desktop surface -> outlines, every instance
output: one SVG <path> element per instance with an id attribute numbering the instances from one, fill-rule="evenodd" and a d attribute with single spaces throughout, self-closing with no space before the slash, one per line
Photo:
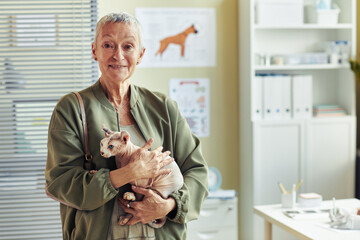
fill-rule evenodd
<path id="1" fill-rule="evenodd" d="M 286 208 L 282 208 L 280 204 L 273 205 L 263 205 L 254 207 L 254 212 L 265 220 L 265 239 L 270 240 L 272 237 L 271 224 L 274 224 L 290 233 L 300 239 L 316 239 L 337 240 L 341 239 L 352 240 L 360 240 L 360 230 L 343 230 L 330 228 L 329 221 L 330 223 L 330 218 L 326 215 L 322 214 L 317 217 L 315 216 L 304 217 L 297 219 L 292 218 L 284 214 L 284 211 L 289 210 L 295 210 L 297 209 L 302 210 L 305 208 L 296 208 L 292 209 Z M 336 200 L 336 206 L 342 208 L 360 208 L 360 200 L 356 199 L 343 199 L 341 200 Z M 321 207 L 318 209 L 331 209 L 333 205 L 333 201 L 323 201 Z"/>

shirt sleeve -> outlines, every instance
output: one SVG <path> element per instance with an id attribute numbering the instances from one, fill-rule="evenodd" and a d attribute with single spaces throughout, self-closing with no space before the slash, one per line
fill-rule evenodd
<path id="1" fill-rule="evenodd" d="M 54 110 L 50 121 L 48 135 L 48 149 L 47 162 L 45 172 L 45 176 L 48 193 L 61 202 L 80 210 L 93 210 L 103 205 L 110 200 L 115 197 L 118 192 L 111 183 L 108 169 L 99 169 L 96 174 L 92 174 L 83 168 L 85 157 L 83 145 L 83 134 L 79 106 L 74 94 L 70 94 L 61 99 Z"/>
<path id="2" fill-rule="evenodd" d="M 175 102 L 170 101 L 169 109 L 174 110 L 170 114 L 171 119 L 177 119 L 172 129 L 174 138 L 173 141 L 173 148 L 174 157 L 179 166 L 184 178 L 184 183 L 183 188 L 169 195 L 176 200 L 177 209 L 176 207 L 176 214 L 172 214 L 168 219 L 175 222 L 183 224 L 187 222 L 198 218 L 201 206 L 208 194 L 208 168 L 201 151 L 200 140 L 194 135 L 193 135 L 184 117 L 180 113 Z"/>

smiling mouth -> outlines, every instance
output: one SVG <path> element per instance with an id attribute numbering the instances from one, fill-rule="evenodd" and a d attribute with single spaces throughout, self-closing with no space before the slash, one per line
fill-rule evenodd
<path id="1" fill-rule="evenodd" d="M 127 66 L 117 65 L 109 65 L 109 67 L 116 69 L 118 69 L 126 67 Z"/>

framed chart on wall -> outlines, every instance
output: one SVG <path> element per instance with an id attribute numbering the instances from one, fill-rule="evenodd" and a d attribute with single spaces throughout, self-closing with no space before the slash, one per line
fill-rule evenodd
<path id="1" fill-rule="evenodd" d="M 204 67 L 216 65 L 216 27 L 215 9 L 211 8 L 136 8 L 135 13 L 136 17 L 140 22 L 143 28 L 144 46 L 146 49 L 146 53 L 139 67 Z"/>
<path id="2" fill-rule="evenodd" d="M 209 79 L 205 78 L 193 78 L 185 79 L 175 78 L 170 80 L 170 92 L 170 97 L 176 101 L 178 105 L 180 111 L 187 121 L 193 133 L 199 137 L 208 137 L 210 134 L 209 120 L 210 116 L 210 89 Z"/>

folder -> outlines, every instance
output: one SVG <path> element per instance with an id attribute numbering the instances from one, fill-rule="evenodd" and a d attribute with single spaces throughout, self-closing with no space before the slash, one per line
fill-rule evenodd
<path id="1" fill-rule="evenodd" d="M 312 91 L 313 82 L 312 77 L 311 75 L 303 75 L 303 85 L 305 90 L 303 93 L 303 97 L 304 97 L 303 101 L 304 117 L 304 118 L 309 119 L 313 118 L 312 117 L 312 108 L 313 104 Z"/>
<path id="2" fill-rule="evenodd" d="M 293 114 L 293 118 L 298 119 L 308 119 L 312 117 L 312 76 L 310 75 L 294 75 L 292 78 L 292 102 Z"/>
<path id="3" fill-rule="evenodd" d="M 281 75 L 276 75 L 272 77 L 272 85 L 271 83 L 272 89 L 272 106 L 273 112 L 272 119 L 283 119 L 284 115 L 283 102 L 283 92 L 284 94 L 283 87 L 283 80 L 282 82 L 283 76 Z"/>
<path id="4" fill-rule="evenodd" d="M 293 105 L 293 118 L 296 119 L 302 119 L 304 114 L 303 115 L 302 105 L 303 97 L 302 95 L 304 91 L 302 81 L 302 75 L 294 75 L 292 78 L 292 85 Z"/>
<path id="5" fill-rule="evenodd" d="M 279 119 L 283 119 L 283 91 L 282 76 L 280 75 L 269 74 L 269 75 L 263 77 L 263 93 L 264 119 L 271 120 Z"/>
<path id="6" fill-rule="evenodd" d="M 257 75 L 253 78 L 252 85 L 252 89 L 251 87 L 252 92 L 251 97 L 251 115 L 252 121 L 259 120 L 261 120 L 263 117 L 263 76 L 261 75 Z"/>
<path id="7" fill-rule="evenodd" d="M 274 118 L 274 114 L 273 91 L 273 80 L 274 76 L 264 76 L 263 79 L 263 99 L 264 115 L 264 119 L 269 120 Z"/>
<path id="8" fill-rule="evenodd" d="M 282 85 L 282 111 L 283 119 L 291 119 L 292 115 L 291 98 L 291 76 L 289 75 L 284 75 L 281 77 Z"/>

